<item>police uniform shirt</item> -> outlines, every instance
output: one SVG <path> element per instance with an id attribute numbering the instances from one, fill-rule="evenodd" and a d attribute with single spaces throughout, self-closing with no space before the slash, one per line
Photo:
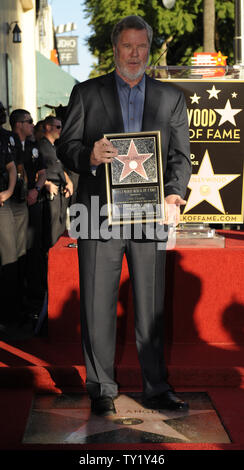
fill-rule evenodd
<path id="1" fill-rule="evenodd" d="M 12 315 L 14 311 L 10 305 L 11 295 L 9 297 L 9 284 L 13 289 L 13 281 L 17 278 L 15 269 L 18 256 L 18 252 L 17 248 L 19 247 L 17 238 L 19 234 L 15 224 L 15 220 L 10 205 L 11 198 L 8 198 L 0 208 L 0 275 L 1 279 L 0 284 L 1 294 L 0 292 L 1 303 L 1 307 L 3 307 L 2 301 L 4 297 L 6 303 L 7 309 L 3 308 L 0 312 L 3 317 L 5 313 Z M 10 140 L 11 134 L 5 130 L 0 128 L 0 192 L 7 190 L 9 185 L 9 175 L 6 167 L 9 163 L 14 162 L 14 155 L 11 149 L 12 144 L 15 144 Z"/>
<path id="2" fill-rule="evenodd" d="M 20 160 L 21 160 L 22 148 L 20 140 L 18 135 L 15 133 L 11 131 L 2 128 L 0 129 L 1 135 L 2 137 L 6 139 L 9 149 L 11 152 L 13 156 L 14 161 L 17 165 Z"/>
<path id="3" fill-rule="evenodd" d="M 61 162 L 57 157 L 55 144 L 54 146 L 45 136 L 40 139 L 38 143 L 38 149 L 41 156 L 46 166 L 46 176 L 47 180 L 51 181 L 55 184 L 59 185 L 66 184 L 66 181 L 63 168 L 63 164 Z"/>
<path id="4" fill-rule="evenodd" d="M 14 157 L 13 153 L 11 149 L 11 142 L 9 133 L 4 130 L 5 129 L 0 129 L 0 192 L 7 189 L 8 185 L 8 176 L 6 168 L 6 165 L 11 162 L 14 161 Z"/>
<path id="5" fill-rule="evenodd" d="M 46 166 L 41 155 L 38 149 L 37 143 L 26 139 L 24 146 L 24 150 L 22 150 L 21 159 L 25 169 L 27 175 L 28 185 L 29 190 L 34 188 L 36 184 L 36 177 L 37 173 L 41 170 L 46 169 Z"/>

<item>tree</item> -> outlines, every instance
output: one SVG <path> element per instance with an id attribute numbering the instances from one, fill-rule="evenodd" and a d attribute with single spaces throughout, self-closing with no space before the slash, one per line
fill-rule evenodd
<path id="1" fill-rule="evenodd" d="M 149 64 L 155 63 L 165 49 L 168 43 L 167 60 L 167 65 L 191 65 L 191 58 L 195 52 L 203 51 L 203 39 L 204 35 L 203 20 L 203 6 L 209 1 L 213 4 L 214 0 L 176 0 L 175 6 L 170 10 L 165 8 L 161 0 L 84 0 L 85 11 L 92 28 L 92 34 L 87 40 L 89 49 L 97 61 L 90 76 L 94 76 L 109 72 L 114 68 L 113 55 L 110 37 L 112 28 L 117 21 L 126 15 L 135 14 L 142 16 L 153 28 L 154 34 Z M 227 56 L 229 66 L 233 63 L 234 12 L 234 0 L 215 0 L 215 21 L 215 49 Z M 161 66 L 166 56 L 166 52 L 160 62 Z M 212 38 L 212 48 L 214 47 Z"/>
<path id="2" fill-rule="evenodd" d="M 204 31 L 203 38 L 203 51 L 206 52 L 215 52 L 215 0 L 204 0 L 203 5 L 203 27 Z"/>

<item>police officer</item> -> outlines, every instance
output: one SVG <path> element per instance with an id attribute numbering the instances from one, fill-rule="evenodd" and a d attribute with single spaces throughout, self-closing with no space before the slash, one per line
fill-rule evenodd
<path id="1" fill-rule="evenodd" d="M 47 178 L 45 184 L 46 197 L 44 203 L 44 245 L 47 251 L 55 244 L 58 239 L 64 232 L 66 228 L 66 223 L 67 209 L 70 197 L 73 193 L 73 185 L 71 180 L 66 171 L 64 170 L 63 165 L 57 157 L 56 152 L 55 141 L 59 138 L 62 127 L 61 120 L 53 116 L 47 116 L 43 123 L 44 135 L 38 143 L 38 148 L 41 155 L 47 168 Z"/>
<path id="2" fill-rule="evenodd" d="M 23 109 L 15 109 L 10 116 L 10 122 L 12 129 L 18 136 L 20 140 L 22 148 L 18 156 L 18 160 L 17 164 L 21 166 L 26 174 L 27 186 L 26 202 L 28 209 L 28 227 L 26 235 L 27 245 L 27 250 L 24 277 L 25 282 L 24 291 L 25 295 L 23 308 L 28 315 L 35 319 L 41 311 L 42 306 L 46 289 L 46 271 L 45 260 L 43 255 L 42 238 L 42 201 L 41 192 L 46 179 L 46 172 L 44 163 L 38 151 L 37 145 L 33 139 L 33 120 L 29 112 Z"/>
<path id="3" fill-rule="evenodd" d="M 0 296 L 1 300 L 0 323 L 0 334 L 5 333 L 7 328 L 18 318 L 18 304 L 16 300 L 17 288 L 17 250 L 15 220 L 9 202 L 14 190 L 17 178 L 17 174 L 11 142 L 11 136 L 2 126 L 6 121 L 6 113 L 3 105 L 0 101 Z"/>

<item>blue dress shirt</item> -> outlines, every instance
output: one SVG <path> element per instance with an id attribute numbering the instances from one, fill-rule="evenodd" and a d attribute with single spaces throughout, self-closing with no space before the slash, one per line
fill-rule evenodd
<path id="1" fill-rule="evenodd" d="M 119 97 L 123 120 L 125 133 L 134 132 L 140 132 L 142 128 L 143 112 L 144 108 L 145 92 L 145 73 L 140 82 L 132 88 L 115 72 L 116 82 Z M 91 171 L 95 177 L 96 171 L 97 166 L 91 166 Z"/>
<path id="2" fill-rule="evenodd" d="M 138 84 L 131 88 L 117 73 L 115 73 L 117 89 L 118 91 L 122 114 L 124 126 L 124 133 L 133 132 L 140 132 L 142 128 L 143 112 L 144 108 L 145 90 L 145 73 L 141 80 Z"/>

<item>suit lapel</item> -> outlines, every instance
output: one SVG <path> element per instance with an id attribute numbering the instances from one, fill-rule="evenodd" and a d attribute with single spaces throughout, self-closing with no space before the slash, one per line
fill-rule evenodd
<path id="1" fill-rule="evenodd" d="M 101 76 L 99 93 L 104 107 L 104 128 L 106 128 L 105 133 L 124 133 L 124 128 L 122 114 L 115 80 L 114 73 L 111 73 L 102 77 Z M 104 165 L 100 165 L 97 169 L 97 176 L 103 175 L 104 169 Z"/>
<path id="2" fill-rule="evenodd" d="M 142 130 L 145 131 L 154 130 L 158 130 L 157 120 L 157 116 L 159 108 L 159 100 L 157 87 L 153 81 L 146 74 L 146 84 L 145 97 L 144 108 L 143 119 Z"/>
<path id="3" fill-rule="evenodd" d="M 109 119 L 111 128 L 113 131 L 115 133 L 124 131 L 123 121 L 120 104 L 116 86 L 115 78 L 114 77 L 114 72 L 101 78 L 100 94 L 104 106 L 105 112 Z"/>
<path id="4" fill-rule="evenodd" d="M 114 133 L 124 132 L 124 126 L 116 83 L 113 72 L 101 78 L 100 87 L 100 94 L 106 115 L 108 116 L 111 127 Z M 157 122 L 157 114 L 159 109 L 158 92 L 156 84 L 146 74 L 146 86 L 143 118 L 142 131 L 153 130 L 157 130 L 155 126 Z"/>

